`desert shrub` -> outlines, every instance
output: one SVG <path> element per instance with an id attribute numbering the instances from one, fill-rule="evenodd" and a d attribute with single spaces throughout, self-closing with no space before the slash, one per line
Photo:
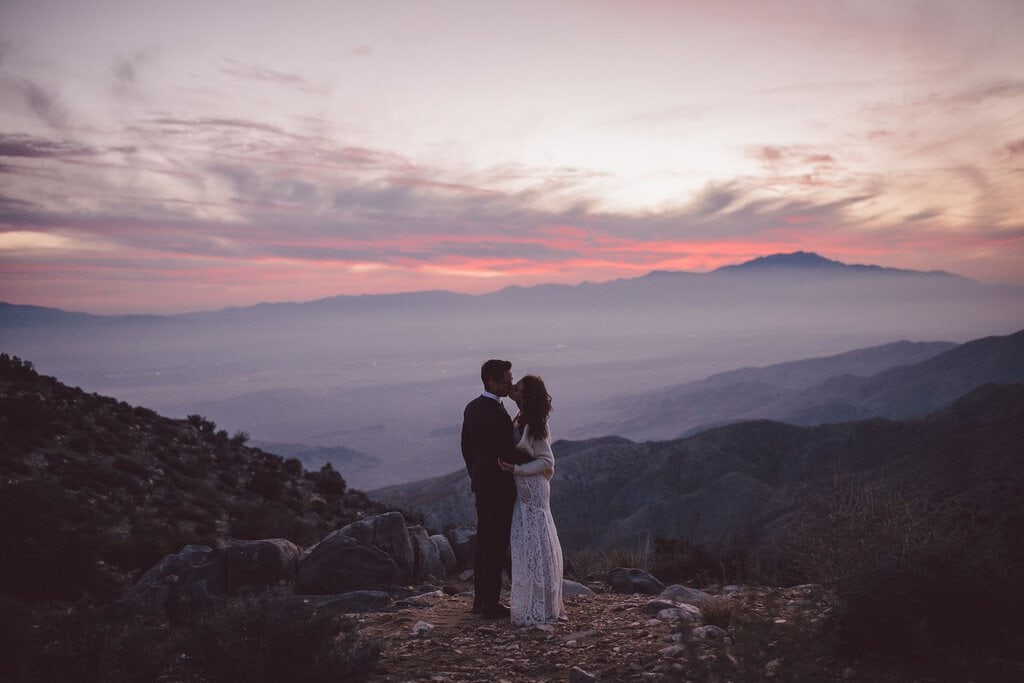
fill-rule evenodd
<path id="1" fill-rule="evenodd" d="M 280 592 L 271 592 L 258 596 L 234 600 L 198 620 L 196 624 L 183 631 L 183 649 L 199 675 L 218 681 L 244 681 L 248 683 L 288 681 L 360 680 L 370 673 L 380 655 L 380 643 L 359 638 L 357 623 L 350 616 L 319 610 L 309 603 Z"/>
<path id="2" fill-rule="evenodd" d="M 28 381 L 34 379 L 36 375 L 32 362 L 22 359 L 17 356 L 11 356 L 6 353 L 0 353 L 0 377 L 18 381 Z"/>
<path id="3" fill-rule="evenodd" d="M 137 406 L 133 408 L 133 412 L 137 417 L 142 418 L 146 420 L 153 420 L 159 417 L 157 413 L 151 409 L 141 406 Z"/>
<path id="4" fill-rule="evenodd" d="M 148 478 L 150 474 L 149 469 L 144 465 L 134 460 L 122 457 L 116 457 L 112 464 L 114 468 L 141 478 Z"/>
<path id="5" fill-rule="evenodd" d="M 232 491 L 238 488 L 238 478 L 234 473 L 228 470 L 221 470 L 217 472 L 216 478 L 219 488 L 223 490 Z"/>
<path id="6" fill-rule="evenodd" d="M 347 484 L 340 474 L 333 467 L 330 463 L 325 463 L 318 473 L 310 473 L 310 477 L 313 478 L 315 489 L 319 492 L 325 494 L 342 494 L 346 492 Z"/>
<path id="7" fill-rule="evenodd" d="M 729 605 L 727 612 L 716 613 L 715 607 L 702 606 L 703 623 L 716 625 L 727 630 L 733 642 L 727 647 L 719 641 L 708 641 L 691 638 L 693 624 L 681 622 L 673 630 L 681 634 L 680 642 L 686 650 L 686 680 L 703 681 L 818 681 L 837 680 L 844 666 L 832 653 L 832 637 L 810 613 L 791 612 L 781 621 L 776 617 L 785 607 L 782 596 L 770 593 L 762 594 L 753 593 L 737 598 L 735 604 L 719 598 Z M 708 614 L 722 619 L 722 623 L 713 623 Z M 775 663 L 771 670 L 765 666 L 771 661 Z M 864 680 L 889 680 L 893 679 L 865 678 Z"/>
<path id="8" fill-rule="evenodd" d="M 187 422 L 202 434 L 212 435 L 216 429 L 215 423 L 198 414 L 191 414 L 187 416 Z"/>
<path id="9" fill-rule="evenodd" d="M 266 470 L 260 470 L 255 472 L 249 484 L 249 489 L 260 496 L 269 500 L 279 500 L 282 496 L 284 492 L 284 486 L 281 477 L 277 472 Z"/>
<path id="10" fill-rule="evenodd" d="M 237 431 L 231 436 L 230 441 L 231 445 L 236 446 L 241 446 L 248 442 L 250 438 L 250 436 L 247 432 L 239 430 Z"/>
<path id="11" fill-rule="evenodd" d="M 183 546 L 200 541 L 193 536 L 177 528 L 149 519 L 141 519 L 135 522 L 127 536 L 111 543 L 108 552 L 108 559 L 124 571 L 134 574 L 140 574 L 154 565 L 166 555 L 177 553 Z"/>
<path id="12" fill-rule="evenodd" d="M 231 535 L 237 538 L 247 539 L 286 538 L 301 545 L 308 545 L 319 541 L 319 530 L 314 523 L 303 520 L 286 507 L 276 502 L 262 501 L 239 504 L 234 510 L 231 521 Z"/>
<path id="13" fill-rule="evenodd" d="M 703 544 L 689 542 L 685 540 L 656 537 L 650 559 L 650 572 L 664 582 L 679 583 L 694 583 L 705 585 L 716 582 L 730 582 L 743 580 L 748 573 L 742 553 L 728 553 L 722 556 L 709 552 Z"/>
<path id="14" fill-rule="evenodd" d="M 652 546 L 648 538 L 634 546 L 617 546 L 599 552 L 596 559 L 602 575 L 617 567 L 644 569 L 648 570 L 650 566 L 651 550 Z"/>
<path id="15" fill-rule="evenodd" d="M 93 450 L 93 444 L 88 435 L 81 433 L 76 433 L 68 440 L 68 446 L 77 453 L 82 454 L 90 452 Z"/>
<path id="16" fill-rule="evenodd" d="M 714 596 L 702 603 L 701 607 L 702 621 L 706 624 L 718 626 L 728 630 L 736 614 L 736 609 L 733 603 L 729 598 L 720 596 Z"/>
<path id="17" fill-rule="evenodd" d="M 1020 570 L 1020 550 L 1005 542 L 1019 533 L 1019 529 L 999 528 L 956 519 L 905 493 L 873 487 L 838 484 L 809 502 L 791 544 L 795 561 L 806 579 L 833 585 L 839 601 L 836 620 L 839 635 L 854 652 L 866 651 L 936 663 L 948 672 L 963 669 L 963 674 L 977 674 L 978 668 L 1011 666 L 1022 673 L 1020 655 L 1024 634 L 1019 615 L 1024 608 L 1024 575 Z"/>
<path id="18" fill-rule="evenodd" d="M 302 475 L 304 470 L 302 462 L 296 458 L 289 458 L 284 461 L 284 467 L 285 471 L 289 476 L 298 477 Z"/>
<path id="19" fill-rule="evenodd" d="M 20 646 L 17 650 L 8 650 L 4 667 L 16 670 L 18 676 L 12 680 L 60 682 L 69 681 L 139 682 L 156 680 L 174 664 L 173 647 L 168 628 L 105 617 L 103 610 L 83 600 L 69 609 L 56 608 L 26 609 L 24 605 L 17 615 L 19 621 L 3 631 L 14 631 L 13 638 Z"/>
<path id="20" fill-rule="evenodd" d="M 0 544 L 9 550 L 0 566 L 0 585 L 6 594 L 37 599 L 74 599 L 86 592 L 109 595 L 118 588 L 114 577 L 105 571 L 99 561 L 103 543 L 95 533 L 68 527 L 73 519 L 93 519 L 95 512 L 82 506 L 72 494 L 51 483 L 43 481 L 27 481 L 20 483 L 0 486 Z"/>

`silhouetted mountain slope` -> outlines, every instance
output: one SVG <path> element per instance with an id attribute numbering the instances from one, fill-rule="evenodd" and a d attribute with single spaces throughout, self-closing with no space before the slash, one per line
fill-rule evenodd
<path id="1" fill-rule="evenodd" d="M 805 425 L 862 419 L 877 416 L 894 418 L 920 416 L 939 408 L 982 384 L 1024 382 L 1024 331 L 1012 335 L 975 340 L 959 346 L 944 342 L 922 343 L 900 342 L 833 356 L 720 373 L 703 380 L 663 390 L 619 398 L 603 410 L 604 419 L 578 431 L 603 431 L 635 438 L 671 438 L 715 425 L 751 419 L 771 419 Z"/>
<path id="2" fill-rule="evenodd" d="M 1024 383 L 1024 330 L 1008 336 L 990 337 L 969 342 L 921 362 L 889 369 L 866 378 L 837 377 L 776 404 L 765 416 L 801 424 L 858 419 L 873 416 L 882 416 L 895 418 L 921 416 L 937 409 L 978 386 L 990 383 Z"/>
<path id="3" fill-rule="evenodd" d="M 334 471 L 306 472 L 298 460 L 289 460 L 246 446 L 244 433 L 231 436 L 197 414 L 184 421 L 165 418 L 148 409 L 66 386 L 53 378 L 37 374 L 29 364 L 0 353 L 0 543 L 8 553 L 0 567 L 0 593 L 39 598 L 73 598 L 83 592 L 115 593 L 133 575 L 150 567 L 165 554 L 178 552 L 185 543 L 213 543 L 222 537 L 247 538 L 284 537 L 301 544 L 315 543 L 325 533 L 379 508 L 358 491 L 348 491 L 342 478 Z"/>
<path id="4" fill-rule="evenodd" d="M 659 536 L 697 542 L 721 554 L 739 547 L 748 552 L 771 554 L 781 534 L 794 523 L 794 512 L 817 492 L 841 482 L 854 487 L 874 483 L 962 514 L 1020 526 L 1024 520 L 1024 463 L 1019 454 L 1024 438 L 1024 385 L 986 385 L 926 418 L 897 421 L 880 419 L 806 427 L 756 420 L 712 429 L 683 440 L 641 443 L 609 439 L 554 445 L 557 472 L 552 483 L 552 508 L 564 546 L 574 549 L 633 544 L 639 539 Z M 472 520 L 472 505 L 465 473 L 458 472 L 437 479 L 370 492 L 373 498 L 421 511 L 436 526 Z M 572 457 L 562 457 L 564 447 Z"/>

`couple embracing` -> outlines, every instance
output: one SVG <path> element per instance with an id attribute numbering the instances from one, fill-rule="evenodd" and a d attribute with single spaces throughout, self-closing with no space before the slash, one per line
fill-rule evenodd
<path id="1" fill-rule="evenodd" d="M 461 439 L 462 451 L 475 495 L 478 520 L 475 553 L 473 612 L 488 618 L 510 616 L 515 625 L 532 625 L 551 623 L 565 618 L 562 596 L 563 558 L 549 503 L 554 461 L 547 421 L 551 408 L 551 399 L 541 378 L 530 374 L 514 383 L 509 361 L 491 359 L 480 368 L 484 392 L 466 406 Z M 511 552 L 511 593 L 508 607 L 501 605 L 502 571 L 506 566 L 506 552 Z M 500 401 L 506 395 L 515 402 L 519 411 L 513 419 Z"/>

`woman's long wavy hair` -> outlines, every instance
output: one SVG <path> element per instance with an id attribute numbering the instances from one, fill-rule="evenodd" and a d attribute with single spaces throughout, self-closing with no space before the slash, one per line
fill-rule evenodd
<path id="1" fill-rule="evenodd" d="M 527 375 L 521 378 L 523 393 L 523 401 L 517 421 L 521 425 L 528 425 L 532 438 L 543 439 L 548 437 L 547 421 L 552 408 L 552 399 L 548 392 L 542 379 L 536 375 Z"/>

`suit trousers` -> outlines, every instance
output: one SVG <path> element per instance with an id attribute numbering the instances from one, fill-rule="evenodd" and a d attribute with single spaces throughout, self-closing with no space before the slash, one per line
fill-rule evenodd
<path id="1" fill-rule="evenodd" d="M 486 610 L 498 605 L 502 586 L 502 571 L 506 564 L 506 558 L 509 546 L 514 503 L 515 497 L 504 493 L 483 495 L 478 493 L 476 497 L 477 521 L 477 532 L 474 553 L 475 568 L 474 573 L 474 606 Z"/>

